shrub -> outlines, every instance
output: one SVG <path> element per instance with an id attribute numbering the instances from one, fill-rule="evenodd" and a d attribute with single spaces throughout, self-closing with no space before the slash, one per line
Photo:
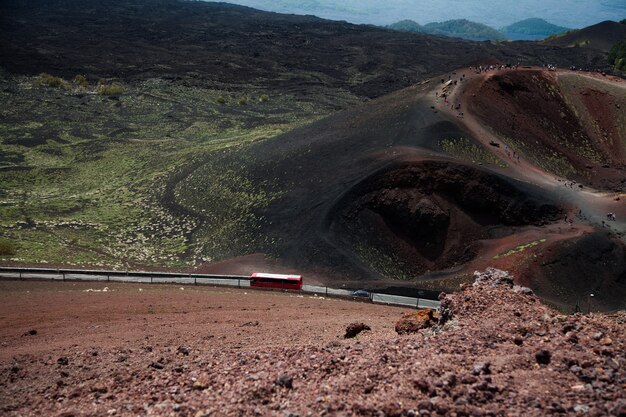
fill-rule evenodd
<path id="1" fill-rule="evenodd" d="M 238 102 L 238 103 L 240 106 L 244 106 L 248 104 L 248 98 L 244 96 L 245 97 L 240 98 Z"/>
<path id="2" fill-rule="evenodd" d="M 98 89 L 98 94 L 102 95 L 113 96 L 122 94 L 124 91 L 124 87 L 118 84 L 112 84 L 110 85 L 101 85 Z"/>
<path id="3" fill-rule="evenodd" d="M 222 104 L 226 104 L 226 98 L 222 95 L 221 95 L 216 99 L 217 103 Z"/>
<path id="4" fill-rule="evenodd" d="M 615 65 L 615 68 L 619 70 L 626 70 L 626 41 L 622 41 L 613 46 L 610 51 L 608 55 L 608 60 L 610 64 Z"/>
<path id="5" fill-rule="evenodd" d="M 87 79 L 84 75 L 78 74 L 80 75 L 76 75 L 73 81 L 74 84 L 78 86 L 83 88 L 87 88 L 89 84 Z"/>
<path id="6" fill-rule="evenodd" d="M 34 84 L 41 86 L 45 86 L 55 88 L 69 89 L 69 85 L 66 81 L 59 77 L 54 76 L 47 73 L 41 73 L 36 80 Z"/>
<path id="7" fill-rule="evenodd" d="M 0 256 L 11 256 L 16 254 L 16 252 L 17 248 L 16 248 L 15 244 L 7 240 L 2 239 L 1 241 L 0 239 Z"/>
<path id="8" fill-rule="evenodd" d="M 259 99 L 260 102 L 267 102 L 269 100 L 269 96 L 265 94 L 264 94 L 260 96 Z"/>

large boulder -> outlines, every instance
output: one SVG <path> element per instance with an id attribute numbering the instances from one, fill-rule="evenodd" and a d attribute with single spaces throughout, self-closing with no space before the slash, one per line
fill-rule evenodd
<path id="1" fill-rule="evenodd" d="M 405 313 L 396 323 L 395 329 L 398 334 L 406 334 L 415 333 L 422 329 L 429 328 L 437 324 L 439 318 L 436 310 L 430 309 L 421 309 L 416 311 Z"/>

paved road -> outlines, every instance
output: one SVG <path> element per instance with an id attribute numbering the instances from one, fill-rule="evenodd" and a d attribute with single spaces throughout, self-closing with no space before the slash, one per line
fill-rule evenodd
<path id="1" fill-rule="evenodd" d="M 240 287 L 250 287 L 248 279 L 175 277 L 152 276 L 122 276 L 88 273 L 83 274 L 71 273 L 5 272 L 0 272 L 0 278 L 11 279 L 69 280 L 106 282 L 153 283 L 171 283 L 189 285 L 210 285 Z M 371 293 L 371 302 L 419 308 L 439 308 L 439 301 L 375 293 Z M 305 292 L 331 296 L 352 297 L 352 290 L 336 289 L 320 286 L 303 285 L 303 291 Z"/>

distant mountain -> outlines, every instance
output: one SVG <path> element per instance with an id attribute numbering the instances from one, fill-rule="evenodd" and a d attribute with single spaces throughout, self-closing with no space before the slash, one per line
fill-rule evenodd
<path id="1" fill-rule="evenodd" d="M 516 40 L 522 39 L 531 40 L 544 39 L 551 35 L 557 35 L 568 31 L 571 29 L 565 27 L 552 24 L 541 18 L 530 18 L 512 24 L 508 26 L 501 28 L 500 31 L 510 38 Z"/>
<path id="2" fill-rule="evenodd" d="M 424 33 L 425 31 L 423 26 L 414 21 L 409 19 L 405 19 L 392 24 L 387 26 L 387 28 L 399 31 L 408 32 L 420 33 Z"/>
<path id="3" fill-rule="evenodd" d="M 450 37 L 461 38 L 475 41 L 494 40 L 500 41 L 508 39 L 502 33 L 486 25 L 464 19 L 452 20 L 442 22 L 433 22 L 422 26 L 416 22 L 411 20 L 403 20 L 388 26 L 388 28 L 400 31 L 411 32 L 425 33 Z"/>
<path id="4" fill-rule="evenodd" d="M 583 27 L 605 20 L 614 20 L 625 17 L 626 0 L 528 0 L 511 2 L 503 0 L 447 0 L 427 1 L 405 0 L 234 0 L 225 0 L 231 3 L 241 4 L 258 9 L 283 13 L 309 14 L 332 20 L 345 20 L 352 23 L 371 24 L 382 26 L 405 19 L 410 19 L 421 23 L 432 22 L 439 22 L 452 19 L 465 19 L 486 24 L 494 28 L 498 28 L 529 17 L 538 16 L 551 22 L 564 26 L 576 28 Z"/>
<path id="5" fill-rule="evenodd" d="M 611 48 L 616 44 L 626 39 L 626 24 L 610 21 L 605 21 L 595 25 L 571 32 L 553 39 L 546 40 L 546 44 L 568 47 L 582 47 L 599 50 L 608 53 Z"/>

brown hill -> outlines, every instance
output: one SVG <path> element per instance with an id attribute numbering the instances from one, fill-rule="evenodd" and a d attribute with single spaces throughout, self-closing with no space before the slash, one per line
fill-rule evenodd
<path id="1" fill-rule="evenodd" d="M 601 51 L 608 52 L 613 45 L 626 39 L 626 24 L 610 21 L 606 21 L 578 30 L 569 32 L 566 34 L 545 41 L 544 43 L 552 45 L 556 45 L 564 47 L 582 47 L 600 50 Z"/>

